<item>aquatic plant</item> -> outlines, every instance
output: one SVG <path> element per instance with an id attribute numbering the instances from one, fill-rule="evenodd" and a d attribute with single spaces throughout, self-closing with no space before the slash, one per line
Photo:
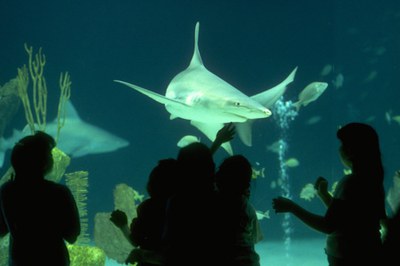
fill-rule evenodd
<path id="1" fill-rule="evenodd" d="M 115 226 L 110 220 L 111 212 L 103 212 L 95 214 L 94 235 L 95 245 L 103 249 L 108 257 L 115 260 L 120 263 L 125 263 L 126 259 L 134 247 L 132 245 L 126 238 L 120 229 Z M 136 209 L 136 201 L 143 197 L 135 190 L 126 184 L 118 184 L 113 191 L 114 197 L 114 209 L 118 209 L 126 213 L 129 223 L 137 216 Z"/>
<path id="2" fill-rule="evenodd" d="M 58 108 L 57 115 L 57 134 L 55 138 L 57 142 L 58 140 L 61 128 L 64 126 L 65 122 L 65 106 L 66 102 L 70 99 L 71 93 L 71 86 L 72 82 L 70 80 L 70 76 L 67 71 L 65 74 L 61 73 L 59 81 L 60 93 Z"/>
<path id="3" fill-rule="evenodd" d="M 2 86 L 0 86 L 0 136 L 3 136 L 5 130 L 8 124 L 16 114 L 19 108 L 20 103 L 20 99 L 18 95 L 17 88 L 17 79 L 13 78 Z"/>
<path id="4" fill-rule="evenodd" d="M 106 261 L 106 256 L 105 252 L 101 249 L 97 247 L 91 246 L 69 245 L 67 245 L 68 251 L 70 255 L 71 266 L 83 266 L 81 265 L 90 266 L 100 266 L 105 265 Z"/>
<path id="5" fill-rule="evenodd" d="M 41 49 L 34 55 L 32 46 L 24 44 L 24 48 L 28 55 L 28 66 L 24 65 L 20 68 L 18 68 L 17 81 L 17 88 L 18 94 L 23 104 L 26 119 L 29 127 L 32 133 L 36 130 L 40 130 L 45 131 L 46 125 L 47 101 L 47 93 L 48 95 L 46 80 L 43 74 L 46 62 L 46 58 Z M 60 130 L 64 124 L 65 116 L 65 102 L 70 98 L 71 92 L 71 83 L 69 75 L 67 71 L 65 74 L 61 72 L 59 81 L 60 93 L 57 115 L 58 128 L 57 131 L 57 136 L 54 136 L 57 142 Z M 31 100 L 28 93 L 29 81 L 32 82 L 32 99 L 34 114 L 32 111 Z"/>
<path id="6" fill-rule="evenodd" d="M 12 106 L 16 107 L 20 99 L 23 105 L 26 119 L 29 128 L 32 134 L 37 130 L 46 131 L 47 97 L 47 89 L 46 80 L 43 74 L 46 61 L 41 49 L 34 56 L 32 47 L 25 44 L 24 46 L 28 56 L 28 66 L 24 65 L 18 69 L 17 77 L 1 87 L 1 92 L 5 87 L 8 91 L 12 88 L 16 96 Z M 93 265 L 98 266 L 105 265 L 106 254 L 99 247 L 89 246 L 90 240 L 88 232 L 87 204 L 88 172 L 84 171 L 64 174 L 71 161 L 70 157 L 57 147 L 52 150 L 54 162 L 53 171 L 45 178 L 55 182 L 59 182 L 65 174 L 66 178 L 66 184 L 70 189 L 76 201 L 80 217 L 81 225 L 81 233 L 77 241 L 74 245 L 68 245 L 71 261 L 71 265 L 85 265 L 89 266 Z M 65 122 L 65 103 L 69 100 L 71 93 L 71 83 L 69 74 L 66 72 L 60 74 L 59 84 L 60 90 L 60 94 L 57 115 L 57 134 L 55 137 L 56 141 Z M 9 235 L 0 239 L 0 266 L 8 265 L 8 255 Z M 13 174 L 13 170 L 11 166 L 0 180 L 0 185 L 9 180 Z M 32 83 L 32 95 L 28 92 L 30 80 Z"/>
<path id="7" fill-rule="evenodd" d="M 18 73 L 17 77 L 18 85 L 18 93 L 23 103 L 26 119 L 31 130 L 33 133 L 35 130 L 35 122 L 31 107 L 28 89 L 29 81 L 32 80 L 32 98 L 36 121 L 39 130 L 43 130 L 44 131 L 46 123 L 47 95 L 47 88 L 46 81 L 43 75 L 43 72 L 46 61 L 45 57 L 42 53 L 40 47 L 38 53 L 34 55 L 32 46 L 28 47 L 28 45 L 24 43 L 24 48 L 28 55 L 28 68 L 25 64 L 22 68 L 18 68 Z"/>
<path id="8" fill-rule="evenodd" d="M 8 262 L 8 257 L 9 251 L 8 253 L 9 239 L 9 234 L 7 234 L 7 235 L 1 238 L 0 239 L 0 255 L 1 253 L 0 260 L 0 266 L 5 266 L 9 265 Z"/>
<path id="9" fill-rule="evenodd" d="M 90 238 L 88 232 L 88 220 L 87 203 L 88 181 L 88 171 L 78 171 L 71 173 L 65 174 L 66 178 L 66 184 L 70 189 L 75 199 L 79 213 L 80 217 L 81 227 L 81 233 L 77 240 L 76 244 L 89 244 Z"/>
<path id="10" fill-rule="evenodd" d="M 47 177 L 46 175 L 46 179 L 51 180 L 55 182 L 60 182 L 66 170 L 69 165 L 71 160 L 70 157 L 61 150 L 56 147 L 52 149 L 52 154 L 54 162 L 53 168 L 51 172 Z"/>

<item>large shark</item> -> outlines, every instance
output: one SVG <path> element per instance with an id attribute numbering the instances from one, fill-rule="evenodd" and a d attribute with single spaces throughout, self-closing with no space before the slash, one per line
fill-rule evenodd
<path id="1" fill-rule="evenodd" d="M 217 132 L 222 128 L 224 123 L 234 122 L 240 139 L 247 145 L 251 147 L 251 125 L 254 120 L 268 117 L 272 114 L 269 109 L 284 93 L 287 87 L 294 79 L 297 67 L 293 70 L 287 78 L 279 84 L 272 88 L 250 97 L 246 95 L 219 77 L 211 72 L 205 67 L 201 58 L 198 45 L 199 33 L 199 22 L 197 22 L 195 28 L 194 52 L 190 63 L 188 67 L 173 78 L 169 84 L 166 91 L 165 96 L 133 84 L 119 80 L 113 80 L 127 86 L 143 94 L 164 105 L 167 110 L 170 114 L 170 119 L 179 118 L 190 120 L 192 125 L 204 133 L 210 140 L 214 140 Z M 233 153 L 230 143 L 226 143 L 221 146 L 230 154 Z"/>
<path id="2" fill-rule="evenodd" d="M 129 145 L 128 141 L 98 127 L 90 124 L 83 121 L 70 101 L 66 102 L 66 117 L 64 126 L 60 129 L 60 135 L 57 143 L 57 147 L 73 158 L 80 157 L 92 154 L 96 154 L 112 152 Z M 0 138 L 0 168 L 3 165 L 5 152 L 13 147 L 16 142 L 21 138 L 30 134 L 30 131 L 28 125 L 22 130 L 14 130 L 12 135 L 9 139 Z M 46 127 L 45 132 L 54 137 L 57 135 L 57 121 L 55 120 L 52 122 L 47 124 Z"/>

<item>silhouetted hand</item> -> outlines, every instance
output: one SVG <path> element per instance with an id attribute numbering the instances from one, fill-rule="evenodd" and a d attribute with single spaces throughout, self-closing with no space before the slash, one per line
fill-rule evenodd
<path id="1" fill-rule="evenodd" d="M 328 190 L 328 182 L 325 178 L 320 176 L 321 177 L 318 177 L 314 185 L 314 187 L 316 190 L 319 196 L 323 195 L 327 195 L 329 193 Z"/>
<path id="2" fill-rule="evenodd" d="M 117 227 L 121 228 L 125 226 L 127 226 L 128 222 L 127 220 L 127 216 L 123 211 L 119 210 L 116 210 L 111 213 L 110 221 L 114 223 Z"/>
<path id="3" fill-rule="evenodd" d="M 287 198 L 283 197 L 279 196 L 281 197 L 274 198 L 272 204 L 272 206 L 276 213 L 281 213 L 292 212 L 296 205 L 293 201 Z"/>
<path id="4" fill-rule="evenodd" d="M 229 123 L 225 125 L 217 132 L 217 133 L 216 137 L 212 144 L 210 148 L 212 154 L 214 154 L 219 147 L 224 143 L 229 141 L 232 140 L 235 134 L 235 127 L 233 123 Z"/>
<path id="5" fill-rule="evenodd" d="M 218 143 L 222 144 L 229 141 L 233 139 L 235 134 L 235 127 L 233 123 L 229 123 L 223 126 L 217 133 L 215 141 Z"/>

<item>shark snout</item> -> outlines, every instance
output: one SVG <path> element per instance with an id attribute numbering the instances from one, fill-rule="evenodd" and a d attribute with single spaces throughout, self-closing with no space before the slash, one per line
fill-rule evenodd
<path id="1" fill-rule="evenodd" d="M 253 113 L 254 111 L 255 115 L 259 115 L 258 119 L 259 118 L 262 118 L 269 117 L 272 113 L 269 109 L 260 104 L 257 104 L 256 108 L 253 109 Z"/>
<path id="2" fill-rule="evenodd" d="M 272 113 L 268 108 L 263 107 L 259 107 L 257 108 L 249 108 L 246 117 L 249 119 L 257 119 L 269 117 Z"/>
<path id="3" fill-rule="evenodd" d="M 272 113 L 268 108 L 264 108 L 262 111 L 265 115 L 265 117 L 268 117 L 272 115 Z"/>

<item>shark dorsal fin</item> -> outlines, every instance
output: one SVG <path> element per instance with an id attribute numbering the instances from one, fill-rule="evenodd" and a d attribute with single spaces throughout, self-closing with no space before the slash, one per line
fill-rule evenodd
<path id="1" fill-rule="evenodd" d="M 195 28 L 195 34 L 194 47 L 194 51 L 189 67 L 196 67 L 203 64 L 199 50 L 198 46 L 199 28 L 199 22 L 197 22 Z"/>
<path id="2" fill-rule="evenodd" d="M 81 119 L 78 113 L 70 100 L 68 100 L 65 104 L 65 112 L 68 119 L 70 120 L 74 119 L 75 120 L 81 120 Z"/>

